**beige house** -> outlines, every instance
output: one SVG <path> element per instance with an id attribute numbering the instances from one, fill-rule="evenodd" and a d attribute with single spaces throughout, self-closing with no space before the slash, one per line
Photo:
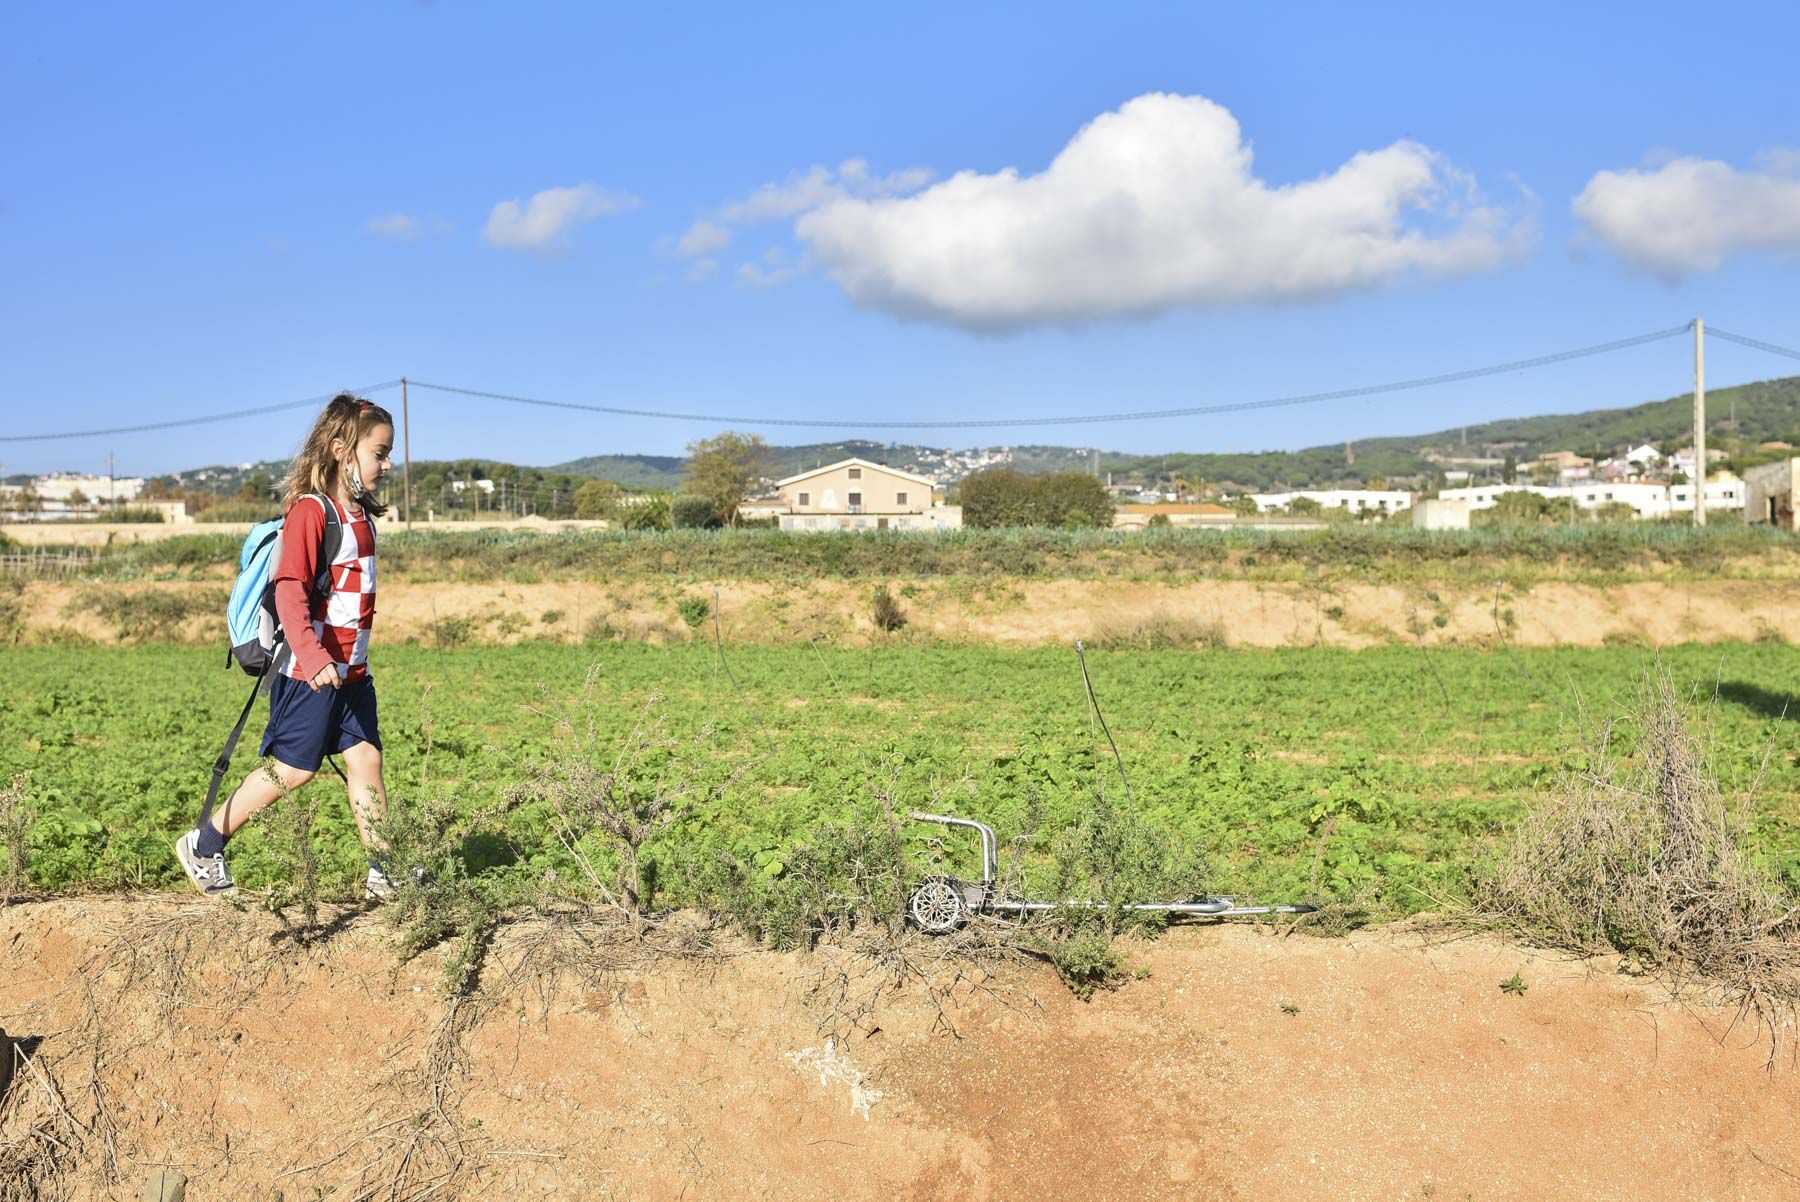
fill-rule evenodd
<path id="1" fill-rule="evenodd" d="M 777 481 L 776 487 L 785 511 L 779 515 L 782 530 L 952 529 L 961 527 L 961 508 L 937 504 L 932 479 L 859 458 L 851 458 Z"/>
<path id="2" fill-rule="evenodd" d="M 1744 517 L 1747 524 L 1770 524 L 1789 531 L 1800 531 L 1800 514 L 1796 513 L 1796 497 L 1800 492 L 1800 458 L 1791 458 L 1747 469 L 1744 475 L 1745 503 Z"/>

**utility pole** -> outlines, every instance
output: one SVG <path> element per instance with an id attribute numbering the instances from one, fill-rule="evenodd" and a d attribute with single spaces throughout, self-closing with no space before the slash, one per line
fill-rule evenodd
<path id="1" fill-rule="evenodd" d="M 1353 466 L 1355 461 L 1352 440 L 1347 438 L 1346 441 L 1346 466 Z"/>
<path id="2" fill-rule="evenodd" d="M 114 452 L 109 450 L 108 457 L 108 467 L 109 487 L 108 496 L 109 510 L 116 506 L 115 461 Z"/>
<path id="3" fill-rule="evenodd" d="M 1706 525 L 1706 509 L 1704 491 L 1706 471 L 1704 357 L 1704 319 L 1695 318 L 1694 323 L 1694 395 L 1695 399 L 1694 422 L 1694 447 L 1695 451 L 1694 492 L 1695 499 L 1694 524 L 1700 527 Z"/>
<path id="4" fill-rule="evenodd" d="M 403 518 L 409 533 L 412 526 L 411 508 L 410 457 L 410 431 L 407 378 L 402 377 L 403 441 L 404 464 L 403 471 L 403 487 L 404 493 Z"/>

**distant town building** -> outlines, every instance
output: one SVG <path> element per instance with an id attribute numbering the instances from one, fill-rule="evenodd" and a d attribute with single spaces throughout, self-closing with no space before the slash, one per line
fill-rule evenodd
<path id="1" fill-rule="evenodd" d="M 1638 519 L 1654 519 L 1694 510 L 1694 486 L 1646 482 L 1595 482 L 1577 485 L 1547 486 L 1521 484 L 1509 485 L 1491 485 L 1441 490 L 1440 499 L 1465 501 L 1472 511 L 1492 508 L 1506 492 L 1526 492 L 1548 498 L 1567 497 L 1580 509 L 1597 510 L 1609 504 L 1629 505 Z M 1705 485 L 1707 510 L 1742 510 L 1745 503 L 1744 482 L 1727 473 L 1720 473 Z"/>
<path id="2" fill-rule="evenodd" d="M 1413 502 L 1413 493 L 1404 490 L 1334 489 L 1330 490 L 1305 490 L 1277 493 L 1257 494 L 1253 496 L 1259 512 L 1290 508 L 1296 498 L 1304 498 L 1317 504 L 1323 509 L 1344 509 L 1355 513 L 1376 512 L 1392 513 L 1408 508 Z"/>
<path id="3" fill-rule="evenodd" d="M 1744 478 L 1746 523 L 1769 524 L 1790 531 L 1800 531 L 1800 516 L 1796 512 L 1795 499 L 1800 493 L 1800 458 L 1791 458 L 1747 469 Z"/>
<path id="4" fill-rule="evenodd" d="M 1468 501 L 1460 499 L 1446 499 L 1440 498 L 1426 498 L 1415 502 L 1411 508 L 1412 524 L 1414 528 L 1430 530 L 1469 529 L 1471 506 Z"/>

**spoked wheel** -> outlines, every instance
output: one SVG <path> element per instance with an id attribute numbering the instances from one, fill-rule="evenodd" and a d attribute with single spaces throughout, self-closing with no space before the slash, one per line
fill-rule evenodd
<path id="1" fill-rule="evenodd" d="M 913 892 L 908 907 L 909 917 L 920 930 L 931 935 L 947 934 L 962 926 L 968 916 L 968 907 L 962 891 L 954 881 L 945 877 L 931 877 L 920 883 Z"/>

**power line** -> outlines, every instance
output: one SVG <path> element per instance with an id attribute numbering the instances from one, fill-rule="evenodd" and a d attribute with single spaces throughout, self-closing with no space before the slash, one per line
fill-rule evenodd
<path id="1" fill-rule="evenodd" d="M 212 423 L 306 407 L 316 407 L 326 403 L 339 393 L 334 392 L 295 401 L 222 413 L 114 428 L 27 435 L 0 435 L 0 442 L 21 442 L 59 440 L 145 432 Z M 400 379 L 389 381 L 348 391 L 360 396 L 400 386 Z"/>
<path id="2" fill-rule="evenodd" d="M 1800 359 L 1800 351 L 1725 331 L 1716 326 L 1709 325 L 1705 332 L 1707 336 L 1720 338 L 1769 353 L 1796 359 Z"/>
<path id="3" fill-rule="evenodd" d="M 1069 425 L 1199 416 L 1309 404 L 1411 390 L 1533 368 L 1621 350 L 1686 334 L 1691 323 L 1624 339 L 1500 364 L 1381 384 L 1252 401 L 1145 411 L 1032 418 L 882 421 L 780 418 L 759 416 L 674 412 L 551 400 L 409 380 L 412 387 L 502 402 L 613 415 L 753 426 L 888 429 L 1004 428 Z"/>
<path id="4" fill-rule="evenodd" d="M 454 395 L 555 409 L 669 420 L 762 426 L 849 429 L 921 429 L 1042 427 L 1203 416 L 1347 400 L 1466 381 L 1624 350 L 1685 334 L 1693 327 L 1689 324 L 1560 352 L 1475 368 L 1366 386 L 1256 400 L 1166 409 L 1050 417 L 880 421 L 790 418 L 655 410 L 553 400 L 410 380 L 412 386 Z M 321 405 L 337 394 L 330 393 L 295 401 L 207 415 L 111 428 L 24 435 L 0 435 L 0 443 L 46 441 L 138 433 L 214 423 Z M 1800 360 L 1800 351 L 1737 334 L 1712 326 L 1706 334 L 1773 354 Z M 351 390 L 364 395 L 398 387 L 399 378 Z"/>

